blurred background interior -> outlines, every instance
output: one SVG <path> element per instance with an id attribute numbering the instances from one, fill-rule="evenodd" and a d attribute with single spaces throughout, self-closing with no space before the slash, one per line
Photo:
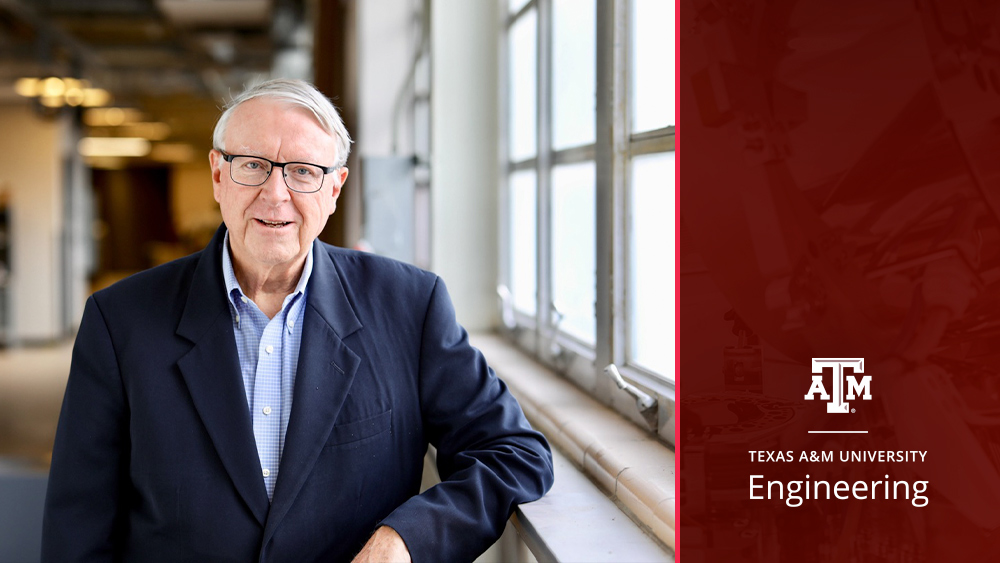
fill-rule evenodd
<path id="1" fill-rule="evenodd" d="M 449 284 L 461 322 L 472 332 L 504 331 L 545 364 L 557 365 L 581 386 L 594 388 L 593 359 L 616 360 L 633 375 L 672 389 L 673 355 L 673 265 L 673 2 L 569 0 L 0 0 L 0 488 L 0 499 L 10 507 L 44 481 L 75 333 L 87 295 L 125 276 L 203 248 L 222 220 L 212 193 L 207 154 L 220 105 L 253 79 L 291 76 L 310 80 L 335 101 L 355 142 L 348 166 L 351 172 L 337 211 L 320 238 L 331 243 L 385 254 L 438 272 Z M 0 510 L 0 528 L 13 532 L 35 521 L 29 500 L 21 510 Z M 586 374 L 573 377 L 567 349 L 586 359 Z M 598 47 L 624 31 L 630 42 L 603 55 Z M 628 303 L 622 315 L 601 315 L 614 299 Z M 629 337 L 605 345 L 616 330 Z M 601 279 L 617 279 L 613 292 Z"/>

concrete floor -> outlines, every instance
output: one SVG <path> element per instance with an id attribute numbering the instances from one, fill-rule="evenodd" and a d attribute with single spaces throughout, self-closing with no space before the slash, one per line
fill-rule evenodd
<path id="1" fill-rule="evenodd" d="M 0 563 L 30 563 L 40 559 L 42 513 L 47 473 L 61 404 L 70 366 L 72 341 L 52 346 L 0 350 Z"/>
<path id="2" fill-rule="evenodd" d="M 34 469 L 47 470 L 51 457 L 51 452 L 62 399 L 68 375 L 71 357 L 72 340 L 49 347 L 20 348 L 0 350 L 0 463 L 27 466 Z"/>

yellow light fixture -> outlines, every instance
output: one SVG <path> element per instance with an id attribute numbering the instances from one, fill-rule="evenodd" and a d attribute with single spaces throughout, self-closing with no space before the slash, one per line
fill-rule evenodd
<path id="1" fill-rule="evenodd" d="M 39 78 L 25 77 L 17 80 L 14 87 L 17 94 L 24 97 L 33 97 L 37 96 L 37 86 L 39 82 Z"/>
<path id="2" fill-rule="evenodd" d="M 57 108 L 62 107 L 65 103 L 63 96 L 56 96 L 44 95 L 39 98 L 39 101 L 43 106 L 51 108 Z"/>
<path id="3" fill-rule="evenodd" d="M 79 87 L 71 87 L 66 90 L 64 97 L 67 104 L 74 107 L 82 105 L 85 100 L 84 90 Z"/>
<path id="4" fill-rule="evenodd" d="M 108 91 L 100 88 L 83 88 L 83 101 L 82 105 L 85 107 L 96 107 L 105 106 L 111 103 L 112 97 Z"/>
<path id="5" fill-rule="evenodd" d="M 67 90 L 75 88 L 81 89 L 90 87 L 89 81 L 70 77 L 63 78 L 51 76 L 46 78 L 26 77 L 15 80 L 15 91 L 20 95 L 26 97 L 55 96 L 64 95 Z"/>
<path id="6" fill-rule="evenodd" d="M 38 89 L 40 95 L 44 97 L 61 97 L 65 92 L 66 86 L 62 79 L 57 77 L 48 77 L 41 81 L 40 86 Z"/>
<path id="7" fill-rule="evenodd" d="M 135 137 L 85 137 L 78 142 L 78 152 L 85 157 L 140 157 L 148 155 L 151 149 L 151 143 L 146 139 Z"/>
<path id="8" fill-rule="evenodd" d="M 123 108 L 114 107 L 106 109 L 105 116 L 106 121 L 109 126 L 118 126 L 123 124 L 125 120 L 125 114 Z"/>
<path id="9" fill-rule="evenodd" d="M 140 137 L 155 141 L 164 140 L 168 138 L 171 132 L 171 128 L 166 123 L 160 122 L 138 122 L 121 126 L 121 134 L 127 136 Z"/>
<path id="10" fill-rule="evenodd" d="M 158 143 L 153 146 L 149 157 L 160 162 L 175 163 L 185 163 L 193 161 L 196 156 L 195 150 L 190 144 L 182 143 Z"/>
<path id="11" fill-rule="evenodd" d="M 111 103 L 112 97 L 110 93 L 103 89 L 91 87 L 89 81 L 70 77 L 63 78 L 51 76 L 46 78 L 24 77 L 15 81 L 14 89 L 17 94 L 24 97 L 39 97 L 41 104 L 47 107 L 60 107 L 64 105 L 76 106 L 95 107 L 105 106 Z"/>
<path id="12" fill-rule="evenodd" d="M 133 108 L 109 107 L 87 109 L 84 113 L 83 118 L 85 124 L 92 127 L 121 126 L 119 125 L 137 123 L 142 121 L 144 117 L 142 113 L 138 110 Z M 128 135 L 131 136 L 143 136 L 141 135 Z"/>

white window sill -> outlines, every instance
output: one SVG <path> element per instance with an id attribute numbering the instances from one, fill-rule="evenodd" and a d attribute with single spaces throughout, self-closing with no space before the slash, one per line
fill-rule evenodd
<path id="1" fill-rule="evenodd" d="M 539 561 L 661 561 L 673 559 L 675 490 L 674 483 L 674 452 L 654 436 L 634 425 L 535 361 L 500 337 L 492 334 L 475 334 L 470 337 L 471 343 L 482 351 L 490 364 L 511 389 L 534 427 L 543 433 L 555 449 L 556 481 L 551 492 L 540 501 L 520 506 L 513 520 L 526 544 Z M 633 523 L 625 514 L 642 524 Z"/>

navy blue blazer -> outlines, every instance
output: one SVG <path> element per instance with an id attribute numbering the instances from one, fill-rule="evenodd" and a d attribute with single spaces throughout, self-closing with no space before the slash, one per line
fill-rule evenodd
<path id="1" fill-rule="evenodd" d="M 53 453 L 43 528 L 43 561 L 188 561 L 275 562 L 350 561 L 379 524 L 389 525 L 402 536 L 415 561 L 471 561 L 498 537 L 515 505 L 540 498 L 553 483 L 551 456 L 546 440 L 529 426 L 520 408 L 457 323 L 445 286 L 437 276 L 400 262 L 316 243 L 290 420 L 273 501 L 269 503 L 264 486 L 241 374 L 221 266 L 222 227 L 206 250 L 125 279 L 88 299 L 75 347 Z M 442 483 L 418 495 L 427 444 L 435 444 Z"/>

